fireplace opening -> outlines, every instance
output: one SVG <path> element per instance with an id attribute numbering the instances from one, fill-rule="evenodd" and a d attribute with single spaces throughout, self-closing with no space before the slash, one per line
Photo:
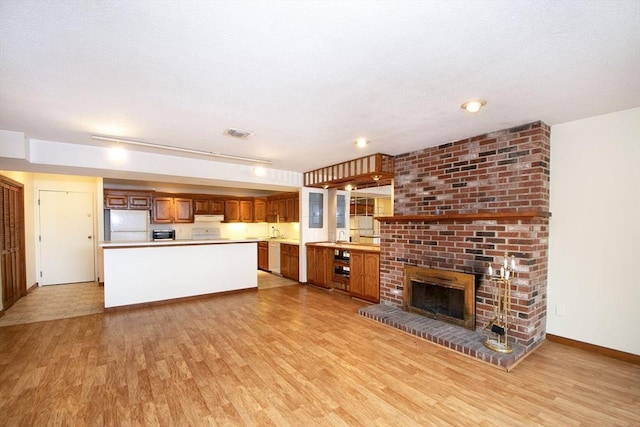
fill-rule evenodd
<path id="1" fill-rule="evenodd" d="M 404 277 L 404 310 L 436 319 L 459 325 L 471 330 L 475 330 L 475 277 L 469 274 L 443 270 L 411 266 L 405 266 Z"/>

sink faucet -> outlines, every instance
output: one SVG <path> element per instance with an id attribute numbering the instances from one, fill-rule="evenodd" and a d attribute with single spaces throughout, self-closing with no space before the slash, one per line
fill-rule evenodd
<path id="1" fill-rule="evenodd" d="M 275 238 L 282 238 L 281 232 L 274 226 L 272 228 L 272 237 Z"/>

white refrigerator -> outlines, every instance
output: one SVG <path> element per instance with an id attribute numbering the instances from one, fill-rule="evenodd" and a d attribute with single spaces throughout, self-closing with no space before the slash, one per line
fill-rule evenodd
<path id="1" fill-rule="evenodd" d="M 150 224 L 150 212 L 141 210 L 111 210 L 110 211 L 110 241 L 145 241 L 150 239 L 149 222 Z"/>

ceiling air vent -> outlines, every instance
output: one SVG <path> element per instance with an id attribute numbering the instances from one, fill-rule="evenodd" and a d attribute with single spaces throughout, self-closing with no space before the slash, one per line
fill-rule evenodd
<path id="1" fill-rule="evenodd" d="M 230 128 L 223 132 L 223 134 L 229 136 L 242 139 L 247 139 L 251 138 L 254 134 L 255 133 L 251 132 Z"/>

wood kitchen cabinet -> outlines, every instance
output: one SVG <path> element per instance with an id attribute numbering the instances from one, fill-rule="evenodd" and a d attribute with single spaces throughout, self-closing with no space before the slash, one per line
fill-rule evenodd
<path id="1" fill-rule="evenodd" d="M 291 192 L 289 193 L 284 193 L 272 196 L 267 199 L 267 222 L 299 222 L 299 194 L 296 192 Z"/>
<path id="2" fill-rule="evenodd" d="M 152 207 L 152 193 L 147 191 L 122 190 L 104 189 L 104 205 L 105 209 L 116 209 L 139 210 L 150 210 Z"/>
<path id="3" fill-rule="evenodd" d="M 194 218 L 192 206 L 192 199 L 180 198 L 174 198 L 174 223 L 194 223 Z"/>
<path id="4" fill-rule="evenodd" d="M 281 274 L 285 277 L 298 281 L 299 279 L 299 245 L 280 243 L 280 260 Z"/>
<path id="5" fill-rule="evenodd" d="M 268 198 L 267 201 L 267 222 L 271 223 L 275 223 L 278 222 L 278 200 L 276 199 Z"/>
<path id="6" fill-rule="evenodd" d="M 224 203 L 225 209 L 224 214 L 224 218 L 225 222 L 240 222 L 240 205 L 239 200 L 226 200 Z"/>
<path id="7" fill-rule="evenodd" d="M 300 201 L 299 196 L 296 192 L 296 196 L 293 199 L 293 222 L 298 222 L 300 221 L 299 217 L 300 205 L 299 207 Z"/>
<path id="8" fill-rule="evenodd" d="M 231 200 L 225 200 L 225 210 L 224 212 L 225 222 L 254 222 L 254 218 L 253 214 L 254 208 L 254 204 L 252 199 L 237 199 Z"/>
<path id="9" fill-rule="evenodd" d="M 253 222 L 267 222 L 267 199 L 256 198 L 253 202 Z"/>
<path id="10" fill-rule="evenodd" d="M 224 205 L 224 200 L 216 198 L 194 198 L 193 203 L 193 209 L 195 215 L 224 215 L 225 210 Z"/>
<path id="11" fill-rule="evenodd" d="M 258 244 L 258 269 L 266 271 L 269 271 L 269 245 L 267 241 L 259 241 Z"/>
<path id="12" fill-rule="evenodd" d="M 331 285 L 333 254 L 333 250 L 329 248 L 311 246 L 307 246 L 306 250 L 307 258 L 307 282 L 319 286 L 330 289 Z"/>
<path id="13" fill-rule="evenodd" d="M 253 207 L 254 205 L 253 200 L 240 200 L 239 203 L 239 212 L 240 210 L 239 219 L 242 222 L 253 222 Z"/>
<path id="14" fill-rule="evenodd" d="M 350 253 L 350 294 L 355 297 L 361 298 L 373 302 L 379 302 L 379 253 L 364 252 L 351 250 Z"/>
<path id="15" fill-rule="evenodd" d="M 152 220 L 153 223 L 173 223 L 173 197 L 157 197 L 153 199 Z"/>
<path id="16" fill-rule="evenodd" d="M 158 196 L 153 199 L 152 208 L 152 223 L 194 223 L 193 210 L 193 199 L 168 197 L 164 196 Z"/>

